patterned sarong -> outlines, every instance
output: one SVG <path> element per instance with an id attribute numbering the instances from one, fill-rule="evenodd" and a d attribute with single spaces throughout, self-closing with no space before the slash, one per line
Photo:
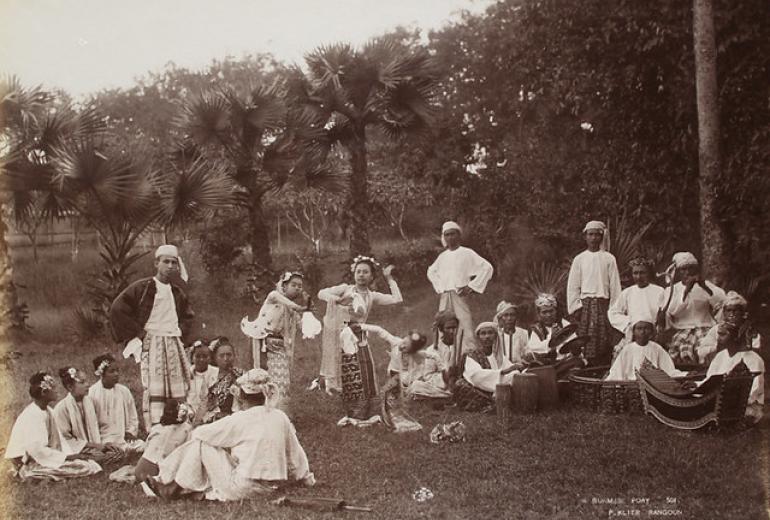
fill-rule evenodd
<path id="1" fill-rule="evenodd" d="M 180 338 L 168 336 L 157 336 L 147 333 L 143 342 L 141 360 L 141 381 L 144 389 L 142 403 L 143 417 L 145 424 L 145 428 L 149 430 L 150 426 L 160 422 L 167 399 L 175 399 L 181 402 L 185 400 L 190 387 L 191 364 L 186 355 Z"/>
<path id="2" fill-rule="evenodd" d="M 349 354 L 341 353 L 341 360 L 342 398 L 346 415 L 358 419 L 369 419 L 371 411 L 375 405 L 374 401 L 378 393 L 378 387 L 371 350 L 368 345 L 360 345 L 357 353 Z"/>
<path id="3" fill-rule="evenodd" d="M 677 330 L 672 336 L 668 351 L 675 363 L 697 364 L 697 359 L 696 350 L 701 340 L 706 336 L 711 327 L 697 327 L 695 328 Z"/>
<path id="4" fill-rule="evenodd" d="M 475 387 L 462 377 L 455 384 L 453 395 L 458 408 L 467 411 L 479 411 L 494 405 L 493 395 Z"/>
<path id="5" fill-rule="evenodd" d="M 611 333 L 612 328 L 608 319 L 609 298 L 589 298 L 582 299 L 582 310 L 577 332 L 578 336 L 585 336 L 589 338 L 584 348 L 584 356 L 590 366 L 595 366 L 609 363 L 612 354 Z"/>

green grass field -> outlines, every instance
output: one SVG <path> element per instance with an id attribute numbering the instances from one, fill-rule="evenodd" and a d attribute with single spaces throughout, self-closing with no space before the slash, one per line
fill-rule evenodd
<path id="1" fill-rule="evenodd" d="M 287 490 L 287 494 L 344 498 L 354 504 L 371 505 L 373 513 L 323 513 L 269 505 L 269 497 L 258 497 L 242 503 L 212 504 L 182 501 L 165 503 L 146 498 L 137 487 L 109 482 L 106 474 L 58 483 L 38 482 L 23 484 L 8 481 L 0 503 L 2 518 L 120 518 L 124 520 L 136 518 L 326 518 L 349 517 L 402 519 L 406 518 L 605 518 L 652 517 L 753 519 L 766 517 L 768 474 L 768 423 L 751 430 L 730 434 L 685 433 L 672 430 L 647 417 L 605 416 L 575 410 L 566 405 L 556 410 L 528 416 L 515 416 L 513 426 L 502 432 L 493 416 L 439 410 L 417 403 L 411 412 L 425 427 L 421 432 L 394 434 L 380 426 L 368 429 L 337 428 L 335 423 L 341 417 L 339 402 L 320 393 L 304 391 L 320 365 L 320 345 L 314 341 L 300 345 L 296 351 L 291 415 L 318 481 L 316 488 Z M 81 345 L 69 339 L 70 310 L 79 300 L 86 275 L 96 255 L 85 254 L 78 265 L 71 265 L 65 251 L 43 250 L 40 264 L 32 265 L 23 251 L 14 253 L 17 279 L 26 286 L 21 296 L 31 306 L 34 335 L 12 347 L 23 356 L 0 366 L 3 416 L 11 420 L 27 402 L 25 379 L 38 368 L 54 371 L 68 363 L 90 369 L 90 359 L 105 350 L 119 355 L 119 347 L 106 340 L 101 344 Z M 195 280 L 190 289 L 196 311 L 208 334 L 227 334 L 239 348 L 239 364 L 247 368 L 251 362 L 245 337 L 237 330 L 241 317 L 258 309 L 239 296 L 236 282 L 206 280 L 195 258 L 189 258 Z M 404 293 L 406 304 L 397 308 L 374 310 L 370 320 L 398 334 L 413 326 L 428 332 L 437 301 L 426 283 Z M 427 434 L 436 423 L 460 419 L 468 426 L 468 441 L 462 444 L 431 445 Z M 477 319 L 488 317 L 503 290 L 497 286 L 474 302 Z M 137 364 L 123 362 L 123 380 L 140 399 Z M 413 500 L 412 493 L 422 487 L 430 488 L 435 498 L 422 503 Z M 385 374 L 387 358 L 384 347 L 375 351 L 381 376 Z M 330 273 L 337 269 L 339 258 L 329 258 L 326 283 L 339 283 Z M 8 421 L 0 436 L 2 446 L 12 423 Z M 606 502 L 620 499 L 625 503 L 613 505 Z"/>

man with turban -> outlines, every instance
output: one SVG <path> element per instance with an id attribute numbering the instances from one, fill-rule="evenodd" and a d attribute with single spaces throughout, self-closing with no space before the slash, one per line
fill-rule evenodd
<path id="1" fill-rule="evenodd" d="M 673 255 L 673 261 L 667 272 L 670 284 L 663 293 L 659 304 L 666 317 L 667 328 L 675 329 L 669 344 L 669 353 L 675 362 L 695 364 L 698 360 L 697 350 L 701 341 L 716 323 L 715 317 L 723 304 L 725 297 L 724 291 L 709 281 L 702 278 L 698 261 L 692 253 L 680 252 Z"/>
<path id="2" fill-rule="evenodd" d="M 761 337 L 750 325 L 748 318 L 748 303 L 746 299 L 738 293 L 730 290 L 727 294 L 722 306 L 720 323 L 726 322 L 735 325 L 739 332 L 739 340 L 744 344 L 747 349 L 759 351 L 761 344 Z M 697 349 L 698 360 L 700 364 L 704 365 L 709 363 L 717 353 L 718 343 L 718 325 L 714 325 L 701 341 Z"/>
<path id="3" fill-rule="evenodd" d="M 460 245 L 461 229 L 457 223 L 450 221 L 443 223 L 441 241 L 445 249 L 428 269 L 427 276 L 436 291 L 440 296 L 439 310 L 448 310 L 453 312 L 457 318 L 463 331 L 463 346 L 472 343 L 473 323 L 468 297 L 474 293 L 483 293 L 494 271 L 491 263 L 469 248 Z"/>
<path id="4" fill-rule="evenodd" d="M 604 223 L 597 221 L 591 221 L 585 226 L 583 231 L 587 249 L 576 256 L 572 262 L 567 285 L 567 310 L 570 315 L 578 314 L 578 334 L 588 339 L 584 349 L 585 359 L 592 365 L 610 364 L 612 349 L 611 326 L 608 317 L 608 309 L 619 298 L 621 291 L 620 277 L 615 257 L 609 251 L 609 231 Z"/>
<path id="5" fill-rule="evenodd" d="M 501 301 L 496 308 L 496 314 L 493 321 L 498 324 L 499 341 L 503 356 L 513 363 L 523 363 L 528 353 L 527 347 L 528 339 L 528 335 L 526 330 L 516 325 L 518 306 L 506 301 Z"/>
<path id="6" fill-rule="evenodd" d="M 454 391 L 455 400 L 459 407 L 467 411 L 480 411 L 491 407 L 494 403 L 494 393 L 497 384 L 512 384 L 513 373 L 524 369 L 525 365 L 521 363 L 512 363 L 503 355 L 499 340 L 497 323 L 491 322 L 483 322 L 476 327 L 475 334 L 477 347 L 466 354 L 463 359 L 463 371 L 462 378 L 457 381 Z"/>
<path id="7" fill-rule="evenodd" d="M 125 344 L 124 357 L 133 356 L 141 361 L 141 378 L 143 389 L 143 414 L 146 428 L 161 421 L 166 399 L 184 401 L 190 385 L 191 365 L 184 351 L 183 342 L 190 330 L 194 316 L 183 288 L 174 281 L 177 274 L 186 282 L 187 274 L 176 247 L 172 245 L 162 245 L 155 252 L 155 276 L 141 279 L 129 285 L 114 301 L 110 310 L 110 322 L 115 340 Z"/>

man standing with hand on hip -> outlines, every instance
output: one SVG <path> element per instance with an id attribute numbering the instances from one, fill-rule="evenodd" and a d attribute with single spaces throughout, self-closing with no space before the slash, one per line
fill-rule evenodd
<path id="1" fill-rule="evenodd" d="M 436 291 L 440 296 L 439 311 L 448 310 L 454 313 L 458 319 L 463 338 L 461 349 L 464 345 L 472 344 L 474 336 L 473 322 L 468 297 L 474 293 L 483 293 L 494 272 L 492 264 L 471 249 L 460 245 L 462 231 L 459 225 L 452 221 L 443 223 L 441 241 L 445 249 L 427 271 L 427 276 Z"/>
<path id="2" fill-rule="evenodd" d="M 174 245 L 162 245 L 155 252 L 156 276 L 141 279 L 129 285 L 114 301 L 110 310 L 110 321 L 115 341 L 127 343 L 123 353 L 126 358 L 132 355 L 141 362 L 141 379 L 144 390 L 142 402 L 143 414 L 146 429 L 160 422 L 167 398 L 184 401 L 190 385 L 190 363 L 184 351 L 183 339 L 189 331 L 194 316 L 185 293 L 181 287 L 172 281 L 178 273 L 185 282 L 188 275 Z"/>

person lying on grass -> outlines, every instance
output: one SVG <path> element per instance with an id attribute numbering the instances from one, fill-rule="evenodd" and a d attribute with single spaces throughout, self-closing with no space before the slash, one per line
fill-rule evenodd
<path id="1" fill-rule="evenodd" d="M 194 411 L 187 405 L 172 399 L 166 401 L 163 415 L 159 424 L 153 425 L 147 438 L 145 451 L 134 469 L 135 482 L 139 483 L 144 482 L 149 477 L 158 475 L 159 471 L 158 464 L 174 450 L 189 440 L 192 429 L 191 421 Z"/>
<path id="2" fill-rule="evenodd" d="M 655 330 L 652 321 L 641 320 L 632 325 L 633 341 L 624 346 L 613 363 L 606 379 L 614 381 L 633 381 L 637 379 L 636 374 L 646 359 L 655 367 L 662 370 L 671 377 L 678 377 L 686 375 L 686 372 L 682 372 L 676 369 L 673 361 L 666 350 L 652 339 Z"/>
<path id="3" fill-rule="evenodd" d="M 54 419 L 61 436 L 61 440 L 64 450 L 73 453 L 80 452 L 85 449 L 96 452 L 100 452 L 104 455 L 103 464 L 109 464 L 122 459 L 124 455 L 123 450 L 115 444 L 103 443 L 101 436 L 95 407 L 92 398 L 87 395 L 88 391 L 85 373 L 74 367 L 66 367 L 59 370 L 59 376 L 64 387 L 68 392 L 66 396 L 56 404 L 53 410 Z"/>
<path id="4" fill-rule="evenodd" d="M 761 357 L 747 346 L 741 339 L 740 329 L 731 322 L 723 322 L 718 325 L 718 352 L 707 369 L 706 380 L 713 375 L 727 374 L 742 361 L 750 371 L 758 374 L 753 381 L 748 400 L 746 415 L 750 422 L 757 422 L 763 417 L 764 393 L 764 379 L 765 365 Z"/>
<path id="5" fill-rule="evenodd" d="M 434 351 L 427 350 L 427 337 L 418 331 L 410 331 L 405 337 L 396 337 L 383 328 L 375 325 L 361 324 L 360 328 L 367 333 L 371 332 L 385 341 L 391 346 L 388 370 L 391 380 L 380 390 L 384 396 L 392 389 L 394 395 L 398 395 L 399 387 L 403 389 L 406 396 L 413 399 L 444 398 L 451 396 L 448 386 L 450 374 L 449 367 L 445 365 L 440 355 Z"/>
<path id="6" fill-rule="evenodd" d="M 477 347 L 463 356 L 463 377 L 457 380 L 454 390 L 455 401 L 460 408 L 470 411 L 491 410 L 494 406 L 494 392 L 497 384 L 512 384 L 513 374 L 526 368 L 523 363 L 513 363 L 504 356 L 499 344 L 498 325 L 493 322 L 483 322 L 477 326 L 475 333 Z"/>
<path id="7" fill-rule="evenodd" d="M 143 441 L 138 439 L 139 423 L 135 402 L 130 390 L 126 386 L 119 384 L 120 376 L 120 369 L 113 356 L 107 354 L 96 357 L 93 361 L 94 374 L 100 379 L 88 389 L 88 395 L 93 402 L 102 442 L 106 444 L 113 444 L 124 450 L 136 452 L 142 452 L 144 445 Z"/>
<path id="8" fill-rule="evenodd" d="M 307 486 L 315 485 L 315 479 L 310 470 L 306 453 L 300 444 L 294 427 L 287 415 L 276 407 L 279 394 L 277 386 L 264 369 L 252 369 L 237 379 L 232 389 L 238 400 L 240 410 L 227 417 L 195 429 L 190 440 L 175 450 L 159 463 L 159 475 L 146 480 L 145 485 L 158 496 L 170 499 L 188 495 L 200 499 L 224 501 L 242 500 L 256 494 L 274 491 L 276 486 L 287 481 L 299 482 Z"/>
<path id="9" fill-rule="evenodd" d="M 5 457 L 13 462 L 16 474 L 23 480 L 30 479 L 43 479 L 60 480 L 64 478 L 86 476 L 100 472 L 102 468 L 96 461 L 105 459 L 104 453 L 87 447 L 85 442 L 76 450 L 74 444 L 61 445 L 60 436 L 50 405 L 57 400 L 54 378 L 45 372 L 38 372 L 29 379 L 29 391 L 32 401 L 21 413 L 14 423 L 5 452 Z"/>

